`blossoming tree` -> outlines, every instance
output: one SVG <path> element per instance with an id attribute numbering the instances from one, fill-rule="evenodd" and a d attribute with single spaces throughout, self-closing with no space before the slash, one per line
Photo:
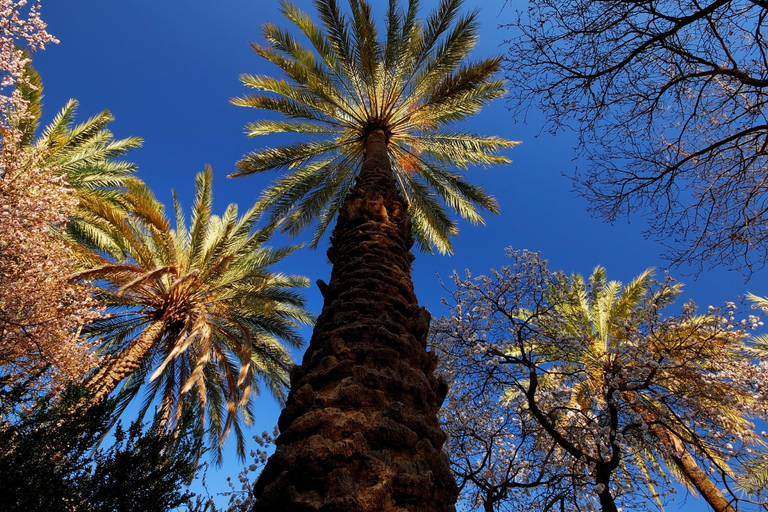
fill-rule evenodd
<path id="1" fill-rule="evenodd" d="M 556 506 L 584 510 L 615 511 L 622 507 L 647 509 L 651 502 L 663 507 L 664 497 L 674 491 L 672 476 L 700 494 L 715 511 L 734 511 L 739 497 L 732 489 L 734 468 L 762 450 L 763 443 L 749 419 L 765 416 L 765 362 L 753 360 L 746 330 L 760 321 L 755 315 L 736 324 L 732 304 L 700 314 L 692 303 L 684 304 L 678 316 L 662 316 L 662 311 L 680 294 L 681 286 L 670 279 L 656 282 L 648 270 L 626 286 L 606 278 L 605 270 L 598 267 L 588 281 L 549 271 L 537 254 L 510 252 L 514 264 L 475 279 L 455 277 L 452 316 L 440 320 L 433 329 L 433 343 L 454 386 L 444 413 L 453 467 L 468 500 L 484 504 L 486 510 L 511 510 L 520 505 L 544 510 Z"/>
<path id="2" fill-rule="evenodd" d="M 49 370 L 47 382 L 57 382 L 59 377 L 74 378 L 87 372 L 94 364 L 89 347 L 78 341 L 78 330 L 92 315 L 92 303 L 86 290 L 69 284 L 68 279 L 72 272 L 70 247 L 51 233 L 51 227 L 63 224 L 77 203 L 74 193 L 52 167 L 43 165 L 44 155 L 27 147 L 24 138 L 25 128 L 33 114 L 23 96 L 23 89 L 35 86 L 25 80 L 24 68 L 28 61 L 25 51 L 39 50 L 56 41 L 46 30 L 46 26 L 40 17 L 38 4 L 27 7 L 25 0 L 0 0 L 0 151 L 0 376 L 13 380 L 21 375 Z"/>

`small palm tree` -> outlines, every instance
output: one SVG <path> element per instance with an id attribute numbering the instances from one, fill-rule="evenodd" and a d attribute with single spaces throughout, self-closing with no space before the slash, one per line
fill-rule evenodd
<path id="1" fill-rule="evenodd" d="M 748 402 L 752 399 L 727 381 L 708 378 L 716 374 L 724 358 L 743 358 L 743 340 L 739 333 L 721 329 L 717 315 L 687 315 L 679 321 L 651 324 L 658 312 L 680 295 L 680 284 L 661 286 L 654 290 L 653 270 L 648 269 L 625 287 L 619 281 L 607 281 L 605 269 L 597 267 L 587 283 L 580 275 L 574 275 L 550 301 L 555 305 L 549 316 L 557 320 L 548 328 L 546 320 L 542 321 L 543 333 L 552 340 L 573 340 L 569 342 L 537 345 L 559 368 L 552 375 L 569 375 L 570 402 L 563 411 L 581 411 L 611 424 L 624 421 L 617 416 L 607 419 L 612 414 L 639 417 L 648 427 L 647 435 L 634 428 L 622 427 L 632 451 L 642 455 L 632 459 L 644 475 L 672 473 L 690 488 L 697 490 L 717 512 L 733 512 L 734 508 L 693 457 L 693 452 L 722 471 L 731 472 L 719 446 L 708 444 L 706 436 L 698 436 L 694 417 L 701 425 L 705 421 L 697 411 L 707 411 L 706 417 L 716 419 L 708 426 L 718 432 L 752 433 L 752 424 L 733 410 L 733 397 Z M 611 498 L 601 495 L 601 502 Z M 663 472 L 662 463 L 670 470 Z M 603 492 L 610 493 L 607 484 Z"/>
<path id="2" fill-rule="evenodd" d="M 430 315 L 417 304 L 410 273 L 414 240 L 422 250 L 449 252 L 456 225 L 446 212 L 446 206 L 471 223 L 483 222 L 479 210 L 498 211 L 493 197 L 465 181 L 462 174 L 445 168 L 508 163 L 498 152 L 515 144 L 509 140 L 451 129 L 451 125 L 469 117 L 504 92 L 502 81 L 494 78 L 501 66 L 501 56 L 471 62 L 468 57 L 477 39 L 476 12 L 460 16 L 461 0 L 445 0 L 422 22 L 418 17 L 418 1 L 410 0 L 405 11 L 393 0 L 388 3 L 385 40 L 380 40 L 368 1 L 349 0 L 350 12 L 344 15 L 335 0 L 315 1 L 322 28 L 292 3 L 282 2 L 282 12 L 312 45 L 306 49 L 295 35 L 270 23 L 262 25 L 266 45 L 252 44 L 255 53 L 281 68 L 286 79 L 243 74 L 242 83 L 258 92 L 233 100 L 234 104 L 282 113 L 284 120 L 261 120 L 246 126 L 250 137 L 279 132 L 311 135 L 312 140 L 253 152 L 238 162 L 236 177 L 273 170 L 288 172 L 262 193 L 259 202 L 271 223 L 294 235 L 316 222 L 311 246 L 317 246 L 329 224 L 337 219 L 327 256 L 333 265 L 330 284 L 319 283 L 326 301 L 301 367 L 292 374 L 292 390 L 279 422 L 282 433 L 274 453 L 255 486 L 255 511 L 344 510 L 353 511 L 452 510 L 458 493 L 442 445 L 445 439 L 436 416 L 446 390 L 433 374 L 437 360 L 425 350 Z"/>
<path id="3" fill-rule="evenodd" d="M 68 185 L 75 190 L 79 203 L 75 216 L 69 220 L 66 230 L 80 242 L 95 246 L 107 242 L 107 238 L 88 220 L 95 216 L 121 213 L 127 214 L 126 207 L 121 203 L 122 193 L 127 185 L 138 180 L 134 176 L 136 169 L 135 163 L 117 160 L 131 150 L 141 146 L 142 138 L 132 137 L 116 140 L 107 126 L 114 119 L 111 113 L 105 110 L 79 124 L 75 124 L 78 101 L 70 99 L 49 124 L 37 135 L 42 114 L 42 97 L 43 85 L 39 75 L 30 62 L 25 67 L 25 78 L 22 82 L 21 92 L 31 115 L 19 119 L 23 145 L 32 149 L 40 156 L 39 165 L 47 166 L 66 178 Z"/>
<path id="4" fill-rule="evenodd" d="M 304 298 L 294 290 L 308 285 L 305 278 L 272 272 L 267 268 L 283 259 L 294 247 L 274 250 L 263 245 L 272 230 L 254 228 L 260 217 L 254 207 L 238 218 L 236 205 L 230 205 L 221 217 L 212 214 L 212 170 L 208 168 L 197 177 L 196 196 L 189 230 L 178 200 L 173 203 L 177 229 L 172 230 L 161 205 L 142 182 L 129 182 L 124 200 L 131 210 L 130 217 L 101 218 L 96 227 L 111 239 L 107 249 L 116 248 L 128 258 L 116 261 L 107 251 L 89 253 L 86 270 L 77 277 L 91 283 L 95 296 L 107 313 L 84 329 L 84 335 L 99 340 L 103 363 L 86 384 L 96 401 L 109 395 L 121 385 L 117 413 L 121 413 L 146 383 L 146 392 L 140 416 L 158 402 L 168 430 L 175 430 L 187 409 L 192 409 L 199 438 L 206 432 L 218 458 L 229 431 L 235 429 L 239 457 L 245 457 L 241 421 L 250 424 L 254 418 L 253 398 L 259 394 L 260 382 L 265 384 L 276 399 L 283 401 L 292 359 L 286 346 L 298 347 L 303 343 L 296 330 L 302 324 L 311 324 L 312 318 L 304 309 Z"/>
<path id="5" fill-rule="evenodd" d="M 66 231 L 78 237 L 81 244 L 89 237 L 93 244 L 98 244 L 97 239 L 104 237 L 89 220 L 94 216 L 111 209 L 126 213 L 126 207 L 122 202 L 122 193 L 129 184 L 139 180 L 133 175 L 137 168 L 132 162 L 120 161 L 119 157 L 131 150 L 141 146 L 142 139 L 135 137 L 116 140 L 106 126 L 114 119 L 109 111 L 104 111 L 80 124 L 74 125 L 78 102 L 70 99 L 35 141 L 34 146 L 44 157 L 44 162 L 66 178 L 68 184 L 75 190 L 79 203 L 75 216 L 71 218 Z"/>
<path id="6" fill-rule="evenodd" d="M 98 184 L 103 188 L 116 186 L 121 178 L 128 176 L 136 170 L 135 165 L 128 162 L 119 162 L 114 159 L 141 145 L 142 140 L 137 137 L 116 140 L 106 126 L 114 119 L 110 112 L 106 110 L 78 125 L 74 124 L 78 101 L 70 99 L 40 135 L 36 135 L 42 113 L 43 84 L 39 74 L 29 61 L 25 67 L 24 76 L 20 91 L 27 105 L 28 116 L 18 119 L 19 127 L 22 132 L 22 143 L 40 150 L 46 163 L 68 176 L 73 175 L 71 183 L 96 188 Z M 97 180 L 95 176 L 97 170 L 102 170 L 103 175 Z"/>

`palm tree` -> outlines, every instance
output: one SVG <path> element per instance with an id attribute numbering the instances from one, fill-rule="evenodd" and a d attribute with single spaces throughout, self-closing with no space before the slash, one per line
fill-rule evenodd
<path id="1" fill-rule="evenodd" d="M 677 322 L 652 321 L 659 310 L 670 304 L 681 292 L 680 284 L 662 286 L 654 290 L 652 269 L 647 270 L 626 286 L 616 281 L 607 281 L 605 269 L 597 267 L 587 283 L 578 274 L 565 283 L 559 297 L 552 297 L 553 309 L 549 316 L 557 319 L 548 330 L 546 320 L 542 322 L 543 332 L 553 340 L 571 339 L 573 343 L 557 343 L 547 348 L 547 356 L 557 361 L 562 375 L 577 375 L 568 383 L 570 402 L 564 410 L 575 411 L 592 411 L 594 417 L 610 423 L 618 431 L 611 434 L 613 442 L 617 433 L 622 434 L 634 451 L 643 455 L 632 459 L 643 474 L 664 474 L 662 463 L 687 486 L 698 491 L 715 511 L 732 512 L 736 510 L 695 460 L 693 452 L 719 470 L 730 473 L 723 451 L 697 430 L 710 418 L 710 431 L 750 433 L 753 425 L 733 410 L 733 397 L 749 402 L 750 398 L 727 380 L 712 379 L 724 358 L 738 358 L 744 355 L 741 334 L 721 328 L 717 315 L 689 315 Z M 604 510 L 615 510 L 610 493 L 609 472 L 604 470 L 600 499 Z M 649 431 L 637 430 L 636 420 L 622 421 L 621 415 L 641 419 Z M 612 443 L 615 470 L 622 456 Z M 600 473 L 602 461 L 596 461 L 596 473 Z"/>
<path id="2" fill-rule="evenodd" d="M 208 168 L 197 176 L 196 197 L 189 230 L 178 200 L 173 203 L 177 229 L 172 230 L 161 205 L 144 184 L 135 180 L 128 184 L 124 199 L 132 214 L 101 218 L 96 227 L 110 238 L 107 248 L 129 256 L 118 261 L 106 251 L 87 253 L 86 270 L 78 275 L 79 280 L 91 282 L 97 302 L 107 309 L 104 315 L 84 329 L 83 335 L 99 340 L 103 362 L 86 383 L 95 401 L 105 398 L 121 385 L 115 417 L 121 413 L 146 382 L 146 393 L 139 417 L 159 401 L 159 412 L 165 419 L 165 428 L 174 432 L 187 411 L 192 410 L 198 439 L 207 431 L 209 445 L 220 460 L 222 446 L 232 428 L 236 434 L 238 455 L 245 456 L 241 421 L 250 424 L 254 418 L 253 398 L 258 395 L 261 381 L 278 400 L 283 400 L 292 358 L 286 346 L 299 347 L 302 343 L 296 327 L 313 322 L 304 308 L 304 298 L 293 289 L 307 286 L 306 278 L 271 272 L 268 267 L 280 261 L 296 247 L 275 250 L 263 245 L 273 229 L 254 229 L 260 217 L 254 207 L 238 218 L 236 205 L 230 205 L 221 217 L 212 214 L 212 170 Z"/>
<path id="3" fill-rule="evenodd" d="M 282 113 L 286 120 L 260 120 L 246 127 L 250 136 L 279 132 L 310 134 L 313 140 L 254 152 L 239 161 L 236 177 L 270 170 L 289 171 L 263 192 L 258 205 L 269 212 L 269 220 L 295 235 L 317 220 L 311 245 L 316 247 L 333 218 L 337 219 L 327 255 L 333 267 L 329 284 L 319 282 L 325 303 L 301 366 L 292 372 L 290 396 L 279 420 L 280 434 L 275 452 L 256 483 L 254 511 L 341 510 L 346 511 L 453 510 L 457 492 L 447 458 L 441 450 L 444 441 L 437 415 L 447 389 L 434 375 L 436 357 L 425 350 L 430 314 L 417 303 L 410 274 L 414 239 L 422 250 L 451 251 L 449 237 L 457 231 L 442 202 L 471 223 L 483 222 L 477 208 L 497 212 L 497 201 L 445 165 L 502 164 L 509 160 L 495 153 L 516 143 L 452 130 L 447 127 L 478 112 L 482 106 L 503 94 L 503 82 L 494 78 L 501 65 L 500 56 L 471 62 L 467 58 L 477 38 L 476 13 L 459 16 L 461 0 L 444 0 L 422 24 L 417 18 L 418 1 L 410 0 L 405 12 L 392 0 L 388 5 L 385 41 L 380 41 L 367 1 L 349 0 L 350 14 L 343 14 L 335 0 L 317 0 L 322 29 L 292 3 L 282 2 L 282 12 L 312 44 L 308 50 L 289 32 L 267 22 L 262 28 L 267 45 L 252 44 L 257 54 L 280 67 L 288 79 L 243 75 L 242 82 L 257 92 L 232 103 Z"/>
<path id="4" fill-rule="evenodd" d="M 116 140 L 106 126 L 115 118 L 106 110 L 75 126 L 74 121 L 78 105 L 77 100 L 69 100 L 35 141 L 33 146 L 42 153 L 45 164 L 54 168 L 66 178 L 68 185 L 75 190 L 79 203 L 74 217 L 68 222 L 67 231 L 82 243 L 91 238 L 91 244 L 98 245 L 96 239 L 104 237 L 103 233 L 99 233 L 89 219 L 111 209 L 127 214 L 127 208 L 122 202 L 122 193 L 129 184 L 139 181 L 134 175 L 136 168 L 135 163 L 117 160 L 129 150 L 141 147 L 142 139 L 137 137 Z"/>
<path id="5" fill-rule="evenodd" d="M 132 137 L 116 140 L 107 126 L 114 119 L 108 109 L 75 126 L 75 118 L 78 102 L 71 98 L 49 124 L 45 127 L 40 135 L 36 136 L 42 112 L 43 85 L 40 76 L 29 61 L 25 67 L 23 85 L 19 88 L 23 98 L 26 102 L 29 115 L 17 120 L 22 133 L 22 145 L 35 148 L 41 154 L 44 165 L 56 168 L 59 173 L 66 175 L 69 184 L 83 194 L 90 190 L 101 196 L 116 197 L 115 193 L 108 193 L 109 190 L 123 185 L 123 181 L 132 175 L 136 169 L 136 164 L 114 160 L 129 151 L 141 146 L 142 138 Z"/>
<path id="6" fill-rule="evenodd" d="M 136 168 L 135 163 L 117 160 L 129 151 L 141 147 L 142 139 L 137 137 L 115 139 L 107 125 L 114 120 L 111 113 L 105 110 L 79 124 L 75 124 L 78 101 L 70 99 L 48 125 L 36 136 L 42 114 L 43 83 L 30 61 L 25 67 L 25 78 L 20 89 L 30 115 L 20 118 L 18 122 L 22 133 L 22 144 L 40 155 L 39 165 L 54 169 L 67 180 L 67 184 L 75 190 L 79 204 L 75 216 L 68 221 L 67 230 L 80 244 L 99 246 L 98 240 L 105 242 L 106 238 L 89 219 L 112 210 L 112 216 L 120 212 L 127 214 L 126 206 L 122 202 L 122 193 L 127 185 L 138 180 L 134 175 Z"/>

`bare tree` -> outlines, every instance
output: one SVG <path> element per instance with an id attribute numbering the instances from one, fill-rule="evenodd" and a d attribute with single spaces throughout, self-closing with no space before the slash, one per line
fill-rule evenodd
<path id="1" fill-rule="evenodd" d="M 518 13 L 513 37 L 509 42 L 508 79 L 518 87 L 512 91 L 511 104 L 515 115 L 523 114 L 534 104 L 545 111 L 549 128 L 554 132 L 570 127 L 578 132 L 580 153 L 591 163 L 586 171 L 575 176 L 577 191 L 591 201 L 591 209 L 611 221 L 637 211 L 648 218 L 647 235 L 661 241 L 667 248 L 666 256 L 675 264 L 688 263 L 699 269 L 720 265 L 741 270 L 747 276 L 764 265 L 768 249 L 768 120 L 764 109 L 768 98 L 768 44 L 764 32 L 768 2 L 757 0 L 617 0 L 590 2 L 581 0 L 531 0 L 526 12 Z"/>

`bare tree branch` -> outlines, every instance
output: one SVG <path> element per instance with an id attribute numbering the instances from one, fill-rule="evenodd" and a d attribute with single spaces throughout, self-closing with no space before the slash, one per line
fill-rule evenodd
<path id="1" fill-rule="evenodd" d="M 567 127 L 579 133 L 578 150 L 590 163 L 588 171 L 574 176 L 576 191 L 591 201 L 591 210 L 612 222 L 624 215 L 639 213 L 648 220 L 646 235 L 661 241 L 667 250 L 666 257 L 674 264 L 690 264 L 699 270 L 720 265 L 742 271 L 747 277 L 764 266 L 768 250 L 768 187 L 765 180 L 768 169 L 768 120 L 765 109 L 768 98 L 768 43 L 763 32 L 768 3 L 756 0 L 716 0 L 708 2 L 689 0 L 609 0 L 596 2 L 533 0 L 526 12 L 518 14 L 509 43 L 507 78 L 519 86 L 511 92 L 510 103 L 514 115 L 523 114 L 534 105 L 546 112 L 548 129 L 555 132 Z"/>

